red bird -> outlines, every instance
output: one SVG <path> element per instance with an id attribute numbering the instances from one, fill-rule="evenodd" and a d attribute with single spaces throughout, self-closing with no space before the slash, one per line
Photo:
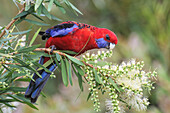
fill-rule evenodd
<path id="1" fill-rule="evenodd" d="M 111 31 L 105 28 L 100 28 L 82 23 L 80 23 L 72 21 L 68 21 L 57 25 L 43 32 L 38 33 L 43 36 L 42 37 L 43 40 L 48 39 L 46 43 L 46 48 L 53 47 L 58 50 L 68 50 L 76 52 L 79 55 L 83 53 L 88 50 L 93 49 L 105 48 L 109 49 L 113 49 L 116 44 L 117 44 L 118 40 L 115 34 Z M 25 93 L 25 97 L 30 99 L 32 103 L 35 103 L 40 93 L 44 86 L 50 75 L 50 73 L 48 73 L 44 70 L 42 70 L 38 72 L 43 77 L 41 78 L 36 74 L 34 72 L 33 80 L 34 78 L 34 82 L 32 79 Z M 39 61 L 40 64 L 42 65 L 51 58 L 47 57 L 41 57 Z M 56 66 L 56 64 L 51 64 L 48 68 L 51 72 L 55 70 Z"/>

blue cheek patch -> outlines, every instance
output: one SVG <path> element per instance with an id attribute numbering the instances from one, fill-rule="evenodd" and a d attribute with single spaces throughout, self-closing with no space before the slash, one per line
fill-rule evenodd
<path id="1" fill-rule="evenodd" d="M 46 34 L 49 34 L 53 37 L 57 37 L 58 35 L 58 37 L 67 35 L 69 33 L 73 31 L 75 29 L 73 28 L 78 28 L 78 27 L 75 23 L 72 27 L 68 28 L 58 28 L 58 27 L 51 29 L 46 30 Z"/>
<path id="2" fill-rule="evenodd" d="M 109 45 L 109 42 L 105 41 L 104 38 L 98 38 L 100 39 L 95 39 L 97 44 L 99 48 L 107 48 L 105 47 Z"/>

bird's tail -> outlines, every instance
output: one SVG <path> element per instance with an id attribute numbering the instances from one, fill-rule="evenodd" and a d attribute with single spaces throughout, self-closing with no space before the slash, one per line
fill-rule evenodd
<path id="1" fill-rule="evenodd" d="M 33 81 L 32 79 L 25 93 L 25 97 L 30 99 L 32 103 L 35 103 L 37 99 L 38 98 L 41 91 L 46 83 L 48 79 L 51 74 L 51 73 L 47 73 L 45 70 L 41 70 L 37 72 L 41 75 L 42 78 L 40 78 L 35 72 L 33 76 Z M 42 56 L 39 61 L 39 62 L 42 66 L 43 65 L 45 61 L 46 63 L 47 59 L 49 59 L 48 57 L 44 57 Z M 53 72 L 55 70 L 56 66 L 56 64 L 52 64 L 47 67 L 51 72 Z"/>

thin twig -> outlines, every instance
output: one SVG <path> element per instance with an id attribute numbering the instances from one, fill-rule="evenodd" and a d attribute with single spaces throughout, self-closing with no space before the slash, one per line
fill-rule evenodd
<path id="1" fill-rule="evenodd" d="M 15 65 L 19 65 L 21 63 L 12 63 L 0 62 L 0 64 L 4 64 L 9 65 L 10 64 Z"/>
<path id="2" fill-rule="evenodd" d="M 16 18 L 12 20 L 6 27 L 7 30 L 11 27 L 18 18 Z M 6 32 L 6 30 L 2 30 L 4 31 L 0 34 L 0 39 Z M 26 9 L 24 8 L 22 8 L 17 15 L 21 13 Z"/>

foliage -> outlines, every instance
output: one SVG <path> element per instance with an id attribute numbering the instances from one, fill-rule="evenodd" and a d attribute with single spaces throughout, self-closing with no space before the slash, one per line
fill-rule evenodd
<path id="1" fill-rule="evenodd" d="M 14 108 L 17 107 L 10 102 L 18 102 L 26 104 L 31 107 L 35 109 L 39 109 L 36 106 L 29 102 L 29 100 L 24 97 L 23 93 L 25 92 L 26 88 L 21 86 L 20 83 L 23 82 L 27 82 L 31 80 L 32 73 L 36 73 L 40 76 L 35 68 L 35 67 L 39 67 L 44 69 L 48 72 L 49 72 L 47 68 L 37 63 L 38 58 L 43 55 L 48 57 L 49 55 L 43 52 L 36 52 L 32 50 L 34 50 L 41 45 L 32 45 L 34 42 L 40 30 L 40 29 L 36 32 L 29 44 L 25 42 L 27 42 L 29 33 L 31 29 L 24 31 L 19 31 L 18 30 L 19 29 L 15 26 L 23 21 L 26 21 L 30 23 L 42 26 L 47 25 L 41 17 L 41 16 L 45 16 L 53 20 L 61 21 L 62 20 L 50 14 L 49 12 L 54 4 L 61 9 L 62 12 L 65 13 L 65 10 L 61 4 L 58 0 L 51 0 L 47 1 L 43 0 L 13 0 L 13 1 L 16 5 L 18 8 L 18 5 L 23 5 L 23 9 L 15 16 L 11 22 L 16 22 L 8 25 L 10 26 L 8 27 L 14 26 L 10 29 L 6 27 L 0 27 L 0 32 L 2 37 L 0 37 L 0 76 L 0 109 L 2 113 L 2 109 L 8 107 Z M 77 14 L 76 12 L 81 13 L 73 4 L 67 0 L 64 0 L 64 3 L 68 5 Z M 27 19 L 26 17 L 31 15 L 43 22 L 39 22 L 34 20 Z M 46 8 L 46 4 L 48 5 L 48 9 Z M 2 32 L 6 32 L 5 36 Z M 17 31 L 19 32 L 13 32 Z"/>
<path id="2" fill-rule="evenodd" d="M 57 0 L 13 0 L 18 7 L 17 3 L 23 5 L 24 10 L 12 19 L 16 20 L 12 28 L 8 30 L 6 27 L 2 27 L 0 32 L 3 32 L 4 29 L 6 33 L 0 40 L 0 71 L 1 75 L 0 80 L 0 107 L 1 109 L 6 106 L 13 108 L 16 106 L 11 103 L 14 102 L 18 102 L 26 104 L 35 109 L 39 109 L 35 105 L 31 104 L 28 100 L 24 98 L 23 93 L 26 89 L 25 87 L 21 87 L 20 84 L 22 82 L 27 82 L 31 80 L 32 73 L 36 73 L 40 76 L 35 68 L 38 67 L 38 70 L 43 69 L 49 72 L 49 71 L 46 67 L 51 63 L 55 62 L 58 66 L 61 71 L 62 75 L 62 79 L 65 86 L 68 86 L 69 82 L 73 86 L 72 75 L 72 70 L 73 70 L 78 79 L 80 89 L 83 91 L 83 84 L 85 79 L 89 85 L 89 92 L 88 100 L 90 97 L 94 104 L 95 110 L 98 111 L 100 110 L 100 103 L 98 97 L 98 91 L 101 91 L 103 95 L 109 92 L 110 100 L 106 102 L 107 110 L 111 112 L 119 112 L 124 109 L 121 106 L 132 108 L 141 110 L 145 110 L 147 105 L 149 104 L 147 99 L 143 97 L 143 91 L 145 87 L 150 91 L 152 87 L 152 83 L 149 79 L 156 76 L 155 72 L 151 73 L 151 72 L 146 73 L 142 70 L 143 62 L 134 63 L 134 60 L 127 63 L 123 63 L 120 65 L 113 65 L 110 63 L 103 62 L 98 60 L 102 60 L 112 55 L 112 52 L 103 53 L 99 53 L 95 55 L 86 54 L 81 60 L 71 56 L 68 54 L 76 54 L 69 51 L 62 51 L 62 55 L 58 50 L 54 52 L 55 54 L 50 55 L 43 52 L 39 52 L 35 51 L 40 45 L 32 45 L 34 42 L 41 28 L 39 28 L 28 45 L 27 41 L 30 30 L 14 32 L 14 30 L 18 30 L 16 26 L 23 21 L 42 26 L 48 26 L 41 17 L 44 16 L 50 19 L 60 21 L 62 20 L 49 13 L 53 6 L 53 4 L 61 10 L 61 12 L 65 14 L 66 10 L 62 6 L 64 3 L 76 13 L 82 14 L 72 3 L 67 0 L 64 0 L 61 2 Z M 45 64 L 41 65 L 37 63 L 38 59 L 41 55 L 46 56 L 53 58 Z M 41 21 L 41 22 L 25 18 L 29 16 L 33 16 Z M 131 97 L 133 98 L 128 99 L 127 96 Z M 133 82 L 134 84 L 129 83 Z"/>

